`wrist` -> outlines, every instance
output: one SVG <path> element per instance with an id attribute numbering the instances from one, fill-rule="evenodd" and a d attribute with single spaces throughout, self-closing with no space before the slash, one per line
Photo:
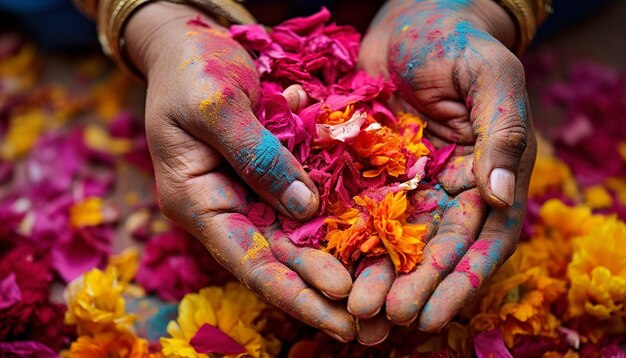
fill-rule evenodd
<path id="1" fill-rule="evenodd" d="M 424 14 L 429 13 L 433 15 L 450 14 L 459 20 L 469 21 L 479 29 L 489 34 L 499 41 L 508 48 L 512 49 L 516 41 L 517 29 L 514 21 L 510 14 L 499 4 L 493 0 L 471 0 L 462 5 L 458 2 L 453 2 L 449 0 L 427 0 L 420 2 L 413 2 L 397 0 L 390 0 L 387 5 L 386 13 L 378 18 L 380 24 L 384 23 L 388 20 L 399 16 L 403 16 L 408 12 L 412 12 Z"/>
<path id="2" fill-rule="evenodd" d="M 161 56 L 168 56 L 177 52 L 177 47 L 184 42 L 185 33 L 189 30 L 186 22 L 200 15 L 210 26 L 219 26 L 205 15 L 193 7 L 181 4 L 170 3 L 164 1 L 150 2 L 136 11 L 130 18 L 124 29 L 125 49 L 128 60 L 146 77 L 151 69 Z"/>
<path id="3" fill-rule="evenodd" d="M 513 19 L 509 13 L 499 4 L 493 0 L 472 0 L 470 7 L 475 24 L 495 38 L 511 50 L 515 46 L 517 35 L 517 28 Z"/>

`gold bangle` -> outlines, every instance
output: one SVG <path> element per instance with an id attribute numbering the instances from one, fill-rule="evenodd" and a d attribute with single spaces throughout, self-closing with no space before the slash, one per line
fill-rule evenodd
<path id="1" fill-rule="evenodd" d="M 530 43 L 534 37 L 537 29 L 551 11 L 549 0 L 496 0 L 513 18 L 517 27 L 517 38 L 516 43 L 513 49 L 517 53 L 521 53 Z"/>
<path id="2" fill-rule="evenodd" d="M 128 20 L 139 8 L 149 3 L 163 0 L 99 0 L 97 15 L 97 19 L 98 37 L 103 50 L 107 55 L 115 61 L 117 65 L 134 77 L 142 78 L 140 73 L 125 56 L 123 32 Z M 240 4 L 233 0 L 164 0 L 172 3 L 187 4 L 194 6 L 215 17 L 223 25 L 256 23 L 255 18 Z M 90 1 L 88 0 L 75 0 L 78 1 Z"/>

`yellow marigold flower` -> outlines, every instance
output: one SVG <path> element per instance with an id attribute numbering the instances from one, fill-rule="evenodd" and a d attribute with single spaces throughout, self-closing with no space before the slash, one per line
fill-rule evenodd
<path id="1" fill-rule="evenodd" d="M 551 199 L 545 203 L 540 210 L 540 216 L 545 226 L 546 226 L 563 237 L 569 238 L 587 233 L 595 225 L 605 220 L 605 218 L 599 215 L 593 215 L 589 207 L 582 205 L 570 207 L 557 199 Z"/>
<path id="2" fill-rule="evenodd" d="M 118 71 L 116 71 L 108 76 L 102 81 L 92 88 L 89 94 L 90 105 L 107 123 L 120 113 L 125 100 L 128 96 L 129 90 L 134 87 L 132 86 L 129 77 Z"/>
<path id="3" fill-rule="evenodd" d="M 108 153 L 115 155 L 121 155 L 130 152 L 133 148 L 133 144 L 131 140 L 124 138 L 119 138 L 111 137 L 107 131 L 98 125 L 88 125 L 84 131 L 84 139 L 86 146 L 96 151 Z"/>
<path id="4" fill-rule="evenodd" d="M 411 271 L 415 266 L 423 260 L 423 249 L 425 245 L 422 239 L 426 232 L 426 226 L 419 224 L 412 224 L 405 222 L 410 213 L 407 211 L 408 203 L 405 192 L 402 191 L 395 194 L 389 193 L 380 201 L 374 200 L 366 196 L 353 198 L 357 204 L 364 207 L 370 216 L 371 224 L 375 231 L 372 234 L 369 240 L 373 240 L 380 239 L 391 259 L 397 272 L 401 272 L 405 273 Z"/>
<path id="5" fill-rule="evenodd" d="M 119 279 L 122 284 L 128 284 L 135 276 L 139 266 L 139 251 L 134 247 L 125 250 L 121 253 L 116 255 L 111 256 L 109 259 L 108 265 L 115 268 L 119 275 Z"/>
<path id="6" fill-rule="evenodd" d="M 539 155 L 536 160 L 529 186 L 529 198 L 540 197 L 551 191 L 565 194 L 568 198 L 576 199 L 579 195 L 577 185 L 568 166 L 558 158 L 551 156 L 543 155 Z"/>
<path id="7" fill-rule="evenodd" d="M 134 334 L 128 331 L 108 331 L 96 334 L 92 336 L 86 335 L 81 336 L 74 342 L 70 346 L 69 358 L 92 358 L 96 357 L 119 358 L 150 358 L 147 340 L 138 337 Z"/>
<path id="8" fill-rule="evenodd" d="M 618 177 L 608 178 L 605 183 L 606 187 L 616 193 L 617 198 L 622 205 L 626 205 L 626 179 Z"/>
<path id="9" fill-rule="evenodd" d="M 16 159 L 28 152 L 33 148 L 39 138 L 48 127 L 50 120 L 41 110 L 35 109 L 14 117 L 10 121 L 8 130 L 0 146 L 0 156 L 5 159 L 10 160 Z"/>
<path id="10" fill-rule="evenodd" d="M 585 204 L 587 205 L 592 209 L 601 209 L 610 207 L 613 205 L 613 201 L 612 197 L 605 187 L 598 185 L 585 189 L 584 194 Z"/>
<path id="11" fill-rule="evenodd" d="M 471 319 L 470 326 L 477 331 L 485 331 L 498 327 L 502 333 L 505 342 L 508 347 L 513 347 L 516 337 L 524 335 L 529 336 L 540 336 L 555 337 L 557 333 L 556 329 L 559 325 L 559 321 L 550 310 L 550 305 L 565 293 L 565 281 L 549 277 L 547 271 L 540 267 L 531 266 L 526 260 L 526 250 L 521 246 L 516 252 L 502 267 L 482 291 L 480 295 L 480 311 Z"/>
<path id="12" fill-rule="evenodd" d="M 624 316 L 626 300 L 626 224 L 614 218 L 610 218 L 587 233 L 575 239 L 573 243 L 573 256 L 567 272 L 571 285 L 568 293 L 569 305 L 569 316 L 574 317 L 588 315 L 600 320 L 606 320 L 615 316 Z"/>
<path id="13" fill-rule="evenodd" d="M 0 77 L 4 79 L 11 78 L 11 92 L 23 90 L 32 86 L 39 77 L 40 73 L 38 63 L 38 56 L 36 46 L 33 44 L 28 44 L 21 47 L 18 53 L 11 56 L 4 56 L 0 61 Z"/>
<path id="14" fill-rule="evenodd" d="M 430 153 L 430 151 L 422 141 L 423 135 L 423 131 L 426 126 L 426 122 L 416 115 L 404 112 L 400 112 L 397 117 L 399 133 L 404 137 L 406 149 L 419 158 Z"/>
<path id="15" fill-rule="evenodd" d="M 190 341 L 204 324 L 208 324 L 217 328 L 245 348 L 247 353 L 236 356 L 269 357 L 279 353 L 270 349 L 276 346 L 267 342 L 259 332 L 263 326 L 263 322 L 258 322 L 259 316 L 266 306 L 259 298 L 240 284 L 231 282 L 224 287 L 210 287 L 202 289 L 197 293 L 185 295 L 180 303 L 177 321 L 171 321 L 168 325 L 167 330 L 171 338 L 161 338 L 162 354 L 167 357 L 208 358 L 207 354 L 196 352 Z M 236 357 L 233 355 L 228 355 L 224 357 Z"/>
<path id="16" fill-rule="evenodd" d="M 96 226 L 102 224 L 104 220 L 103 217 L 103 203 L 102 198 L 96 197 L 90 197 L 80 202 L 74 203 L 70 209 L 69 222 L 72 227 L 78 227 L 76 228 L 91 226 Z"/>
<path id="17" fill-rule="evenodd" d="M 91 334 L 96 334 L 104 331 L 116 329 L 120 330 L 129 329 L 135 320 L 135 316 L 125 312 L 125 302 L 122 296 L 125 285 L 120 280 L 116 267 L 109 267 L 104 271 L 93 269 L 71 282 L 66 289 L 65 296 L 67 307 L 65 318 L 66 324 L 77 325 L 78 335 Z"/>

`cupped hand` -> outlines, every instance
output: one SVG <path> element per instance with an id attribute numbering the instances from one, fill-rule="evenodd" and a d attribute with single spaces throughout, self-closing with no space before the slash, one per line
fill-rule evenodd
<path id="1" fill-rule="evenodd" d="M 183 5 L 159 2 L 142 7 L 131 19 L 125 31 L 126 45 L 129 58 L 147 79 L 148 86 L 146 102 L 146 132 L 154 166 L 160 207 L 167 216 L 197 237 L 217 260 L 248 287 L 288 313 L 310 325 L 324 330 L 339 340 L 348 341 L 355 337 L 354 320 L 344 307 L 329 298 L 344 298 L 350 292 L 352 281 L 348 271 L 329 254 L 312 248 L 296 247 L 280 230 L 274 229 L 262 233 L 244 216 L 249 199 L 247 187 L 284 214 L 297 219 L 308 219 L 316 213 L 320 201 L 315 186 L 294 157 L 254 116 L 253 109 L 259 95 L 258 75 L 251 59 L 244 49 L 231 39 L 226 31 L 210 19 Z"/>
<path id="2" fill-rule="evenodd" d="M 369 307 L 368 312 L 375 311 L 385 303 L 385 314 L 393 323 L 406 325 L 418 319 L 418 326 L 425 331 L 439 331 L 473 297 L 480 287 L 514 251 L 518 242 L 524 215 L 527 190 L 536 152 L 534 132 L 528 109 L 523 66 L 509 49 L 516 38 L 512 19 L 497 3 L 489 0 L 429 0 L 418 2 L 393 1 L 387 3 L 372 24 L 362 44 L 359 63 L 367 72 L 392 78 L 399 86 L 400 99 L 396 100 L 397 109 L 417 112 L 428 123 L 427 132 L 436 146 L 457 143 L 457 153 L 439 177 L 441 194 L 452 198 L 440 201 L 441 219 L 437 226 L 432 219 L 424 218 L 434 229 L 425 249 L 425 259 L 412 273 L 398 276 L 388 287 L 385 300 L 368 298 L 361 288 L 374 284 L 357 278 L 348 302 Z"/>

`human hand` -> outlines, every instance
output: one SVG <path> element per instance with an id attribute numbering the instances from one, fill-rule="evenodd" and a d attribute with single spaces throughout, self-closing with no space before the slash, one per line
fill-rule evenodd
<path id="1" fill-rule="evenodd" d="M 397 82 L 402 100 L 396 101 L 399 109 L 417 112 L 428 124 L 427 131 L 435 146 L 457 143 L 457 159 L 451 161 L 438 180 L 451 200 L 444 200 L 445 211 L 438 228 L 425 247 L 425 259 L 414 272 L 396 277 L 385 298 L 386 315 L 393 323 L 407 325 L 419 317 L 418 326 L 425 331 L 438 331 L 473 297 L 485 280 L 489 278 L 516 248 L 524 215 L 527 190 L 536 150 L 534 132 L 528 109 L 523 67 L 517 58 L 507 49 L 513 44 L 515 35 L 512 19 L 497 3 L 489 0 L 430 0 L 419 2 L 389 1 L 381 11 L 363 41 L 360 54 L 360 65 L 371 74 L 389 76 Z M 349 300 L 371 307 L 382 307 L 383 300 L 367 298 L 363 288 L 375 284 L 358 278 L 355 282 Z"/>
<path id="2" fill-rule="evenodd" d="M 299 219 L 308 219 L 316 213 L 319 203 L 317 190 L 295 158 L 254 116 L 253 109 L 259 95 L 258 75 L 250 57 L 219 25 L 186 6 L 158 1 L 141 8 L 130 20 L 125 32 L 128 55 L 132 62 L 147 78 L 148 86 L 146 102 L 146 132 L 154 166 L 160 206 L 164 214 L 196 236 L 216 259 L 248 287 L 288 313 L 310 325 L 324 330 L 339 340 L 348 341 L 355 337 L 354 320 L 342 306 L 326 297 L 338 299 L 348 296 L 352 282 L 349 272 L 330 254 L 311 248 L 296 247 L 280 230 L 258 231 L 244 214 L 249 199 L 241 179 L 261 197 L 283 214 Z"/>

